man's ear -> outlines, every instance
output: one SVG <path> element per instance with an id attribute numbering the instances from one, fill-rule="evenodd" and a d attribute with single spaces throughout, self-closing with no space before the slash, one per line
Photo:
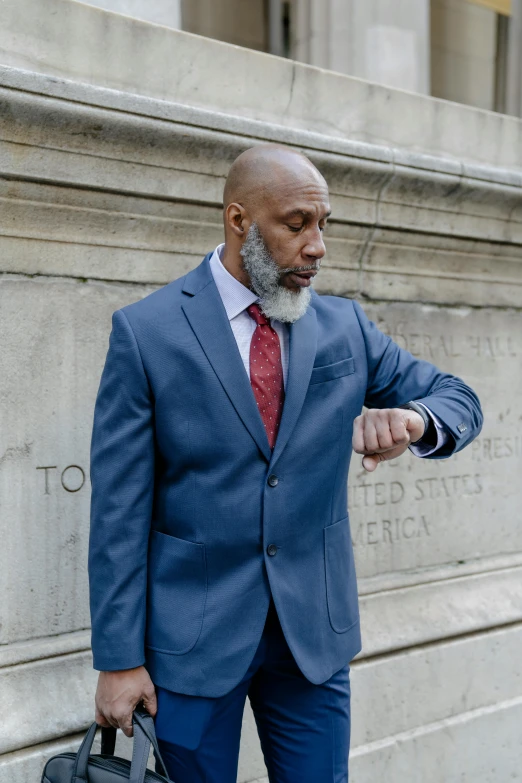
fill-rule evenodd
<path id="1" fill-rule="evenodd" d="M 241 205 L 237 203 L 230 203 L 226 209 L 225 214 L 225 222 L 227 226 L 233 233 L 236 237 L 242 241 L 245 237 L 249 227 L 249 223 L 245 208 Z"/>

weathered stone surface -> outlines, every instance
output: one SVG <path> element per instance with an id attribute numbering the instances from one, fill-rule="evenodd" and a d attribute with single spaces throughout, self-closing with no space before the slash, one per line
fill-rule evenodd
<path id="1" fill-rule="evenodd" d="M 353 716 L 352 727 L 352 746 L 354 750 L 402 733 L 454 718 L 462 713 L 488 710 L 496 704 L 522 698 L 522 681 L 517 652 L 522 642 L 522 622 L 514 626 L 488 633 L 480 633 L 447 642 L 429 644 L 409 651 L 353 662 L 351 675 Z M 412 780 L 417 777 L 411 769 Z"/>
<path id="2" fill-rule="evenodd" d="M 180 0 L 157 0 L 153 3 L 146 2 L 148 0 L 87 0 L 88 4 L 100 8 L 104 10 L 122 14 L 146 21 L 177 29 L 181 26 L 181 4 Z"/>
<path id="3" fill-rule="evenodd" d="M 64 739 L 39 745 L 29 749 L 21 750 L 6 754 L 0 757 L 0 783 L 28 783 L 28 781 L 40 781 L 46 761 L 53 756 L 66 752 L 76 752 L 83 738 L 83 734 L 69 736 Z M 95 740 L 94 752 L 99 752 L 99 740 Z"/>
<path id="4" fill-rule="evenodd" d="M 3 64 L 184 104 L 212 109 L 221 113 L 244 116 L 337 137 L 431 153 L 506 167 L 522 167 L 522 150 L 519 121 L 514 118 L 389 88 L 245 49 L 155 26 L 67 0 L 42 0 L 36 5 L 29 0 L 3 0 L 0 33 L 0 56 Z M 51 22 L 60 17 L 60 26 Z"/>
<path id="5" fill-rule="evenodd" d="M 92 657 L 90 651 L 62 656 L 0 669 L 0 706 L 2 710 L 2 734 L 0 738 L 0 754 L 37 744 L 82 730 L 94 719 L 94 697 L 97 675 L 92 668 Z M 41 693 L 41 683 L 45 683 L 45 691 Z M 33 698 L 40 691 L 40 698 Z"/>
<path id="6" fill-rule="evenodd" d="M 522 565 L 500 568 L 487 563 L 482 565 L 484 572 L 470 575 L 461 575 L 457 567 L 451 579 L 443 579 L 435 570 L 429 573 L 431 581 L 423 581 L 422 566 L 415 582 L 407 587 L 395 587 L 386 589 L 386 581 L 371 585 L 374 591 L 361 594 L 361 613 L 363 632 L 363 648 L 360 657 L 372 656 L 428 643 L 438 639 L 450 638 L 490 628 L 509 625 L 522 620 Z M 394 582 L 399 582 L 403 572 L 396 572 Z M 361 589 L 369 589 L 363 582 Z"/>
<path id="7" fill-rule="evenodd" d="M 107 347 L 111 313 L 124 304 L 139 298 L 147 289 L 41 277 L 38 281 L 4 277 L 0 281 L 0 329 L 3 338 L 2 365 L 4 370 L 0 375 L 2 454 L 0 473 L 0 494 L 2 498 L 2 548 L 0 552 L 0 582 L 3 599 L 0 605 L 0 644 L 86 628 L 89 624 L 87 597 L 86 553 L 89 521 L 89 498 L 88 457 L 93 406 Z"/>
<path id="8" fill-rule="evenodd" d="M 427 0 L 405 0 L 391 4 L 377 0 L 349 0 L 339 3 L 334 0 L 312 0 L 296 3 L 292 20 L 296 30 L 294 48 L 295 59 L 317 66 L 395 87 L 418 92 L 429 93 L 430 52 L 429 7 Z"/>
<path id="9" fill-rule="evenodd" d="M 522 175 L 488 167 L 465 167 L 450 160 L 341 141 L 245 120 L 226 123 L 221 115 L 190 110 L 144 99 L 134 99 L 97 88 L 26 76 L 3 70 L 5 104 L 0 105 L 0 169 L 5 179 L 0 191 L 3 214 L 0 231 L 7 248 L 0 261 L 1 270 L 164 284 L 192 266 L 221 238 L 221 193 L 228 165 L 238 153 L 258 139 L 289 142 L 305 150 L 324 173 L 330 183 L 333 218 L 327 233 L 328 256 L 316 288 L 320 291 L 378 299 L 427 301 L 478 306 L 519 306 L 522 273 L 518 258 L 522 235 Z M 36 98 L 26 90 L 38 83 L 42 96 Z M 45 240 L 42 251 L 34 240 Z M 106 104 L 96 109 L 85 104 Z"/>
<path id="10" fill-rule="evenodd" d="M 495 109 L 495 78 L 497 51 L 497 33 L 498 17 L 493 7 L 487 7 L 488 3 L 462 3 L 457 0 L 434 0 L 431 5 L 431 61 L 432 67 L 431 80 L 432 94 L 449 100 L 461 102 L 489 110 Z"/>
<path id="11" fill-rule="evenodd" d="M 522 680 L 518 653 L 522 640 L 522 624 L 491 633 L 477 634 L 453 641 L 427 645 L 404 653 L 381 656 L 365 661 L 355 661 L 351 668 L 352 704 L 352 723 L 350 777 L 358 781 L 405 780 L 429 780 L 435 783 L 473 779 L 458 777 L 471 766 L 465 748 L 455 764 L 455 748 L 441 775 L 439 758 L 445 755 L 444 731 L 459 749 L 462 736 L 476 748 L 473 738 L 474 730 L 482 738 L 484 724 L 493 731 L 502 751 L 502 771 L 496 779 L 485 763 L 488 754 L 481 748 L 475 761 L 477 771 L 483 770 L 476 780 L 484 781 L 517 780 L 516 728 L 510 725 L 518 719 L 522 698 Z M 253 715 L 247 703 L 243 725 L 244 748 L 248 748 L 244 769 L 261 769 L 262 757 L 258 745 Z M 489 756 L 492 770 L 501 754 L 493 750 Z M 382 767 L 387 763 L 392 765 L 393 777 Z M 251 778 L 239 775 L 239 780 L 246 781 Z"/>
<path id="12" fill-rule="evenodd" d="M 59 745 L 46 740 L 83 729 L 91 721 L 95 674 L 89 670 L 86 553 L 88 526 L 88 452 L 94 400 L 107 345 L 112 311 L 191 269 L 221 238 L 221 191 L 230 161 L 244 148 L 263 139 L 288 143 L 306 151 L 324 173 L 330 185 L 333 214 L 327 237 L 328 253 L 316 285 L 318 292 L 359 297 L 371 318 L 405 348 L 470 382 L 482 399 L 486 416 L 483 432 L 471 447 L 450 461 L 421 461 L 409 455 L 366 475 L 355 457 L 349 483 L 350 511 L 360 588 L 364 651 L 353 665 L 354 720 L 352 777 L 355 782 L 411 780 L 464 783 L 515 779 L 521 692 L 516 653 L 522 617 L 522 538 L 519 522 L 522 431 L 516 396 L 521 385 L 522 124 L 518 121 L 368 85 L 355 80 L 116 17 L 76 3 L 66 6 L 66 42 L 41 15 L 65 6 L 61 0 L 44 0 L 28 16 L 25 1 L 3 0 L 0 59 L 53 74 L 49 76 L 0 68 L 0 373 L 1 421 L 0 483 L 3 545 L 0 555 L 0 641 L 0 706 L 10 714 L 1 738 L 0 783 L 23 783 L 39 774 L 38 764 Z M 251 712 L 246 708 L 239 780 L 263 777 L 264 769 Z M 215 106 L 231 64 L 244 78 L 225 106 Z M 78 36 L 85 40 L 110 33 L 115 48 L 85 50 Z M 194 81 L 187 68 L 197 55 L 208 71 L 208 82 Z M 67 74 L 93 83 L 84 85 L 57 78 Z M 135 57 L 135 50 L 155 52 L 146 62 Z M 105 88 L 134 90 L 134 95 Z"/>
<path id="13" fill-rule="evenodd" d="M 495 783 L 506 780 L 518 780 L 520 771 L 520 727 L 522 720 L 522 699 L 518 698 L 496 704 L 488 708 L 463 712 L 454 718 L 422 726 L 417 729 L 396 735 L 354 751 L 350 761 L 350 774 L 352 783 L 373 783 L 377 780 L 401 781 L 410 779 L 414 771 L 424 783 L 460 783 L 464 781 L 480 781 L 484 783 Z"/>
<path id="14" fill-rule="evenodd" d="M 522 421 L 512 394 L 522 387 L 522 317 L 519 311 L 465 308 L 440 308 L 429 305 L 388 303 L 364 305 L 368 315 L 400 345 L 417 357 L 433 362 L 442 369 L 463 377 L 478 392 L 485 414 L 485 424 L 480 435 L 471 446 L 449 460 L 420 460 L 412 455 L 382 465 L 371 475 L 360 467 L 360 457 L 355 459 L 349 482 L 352 535 L 355 547 L 359 577 L 363 578 L 393 572 L 467 562 L 510 553 L 522 553 L 522 530 L 516 508 L 522 464 Z"/>

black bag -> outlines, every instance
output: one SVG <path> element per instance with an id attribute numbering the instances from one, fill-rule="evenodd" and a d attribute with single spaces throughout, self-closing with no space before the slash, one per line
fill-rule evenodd
<path id="1" fill-rule="evenodd" d="M 77 753 L 68 752 L 57 755 L 49 759 L 45 765 L 42 776 L 42 783 L 121 783 L 128 780 L 132 783 L 173 783 L 169 777 L 158 747 L 153 720 L 149 713 L 142 708 L 137 708 L 133 714 L 133 745 L 132 762 L 114 755 L 116 736 L 116 728 L 102 728 L 102 741 L 101 754 L 90 754 L 98 724 L 94 722 L 89 729 Z M 163 770 L 164 775 L 146 769 L 151 743 L 154 749 L 156 760 L 156 769 L 160 766 Z"/>

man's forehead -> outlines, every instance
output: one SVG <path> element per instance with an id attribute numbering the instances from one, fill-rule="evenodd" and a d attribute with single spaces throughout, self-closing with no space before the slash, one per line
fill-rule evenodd
<path id="1" fill-rule="evenodd" d="M 299 218 L 307 219 L 316 217 L 318 215 L 322 218 L 326 218 L 331 215 L 331 211 L 328 200 L 323 201 L 322 199 L 314 202 L 293 207 L 284 211 L 284 219 Z"/>
<path id="2" fill-rule="evenodd" d="M 289 177 L 272 183 L 267 194 L 272 208 L 276 208 L 278 212 L 296 212 L 310 213 L 325 212 L 329 211 L 329 196 L 327 184 L 320 176 L 304 179 L 304 178 Z"/>

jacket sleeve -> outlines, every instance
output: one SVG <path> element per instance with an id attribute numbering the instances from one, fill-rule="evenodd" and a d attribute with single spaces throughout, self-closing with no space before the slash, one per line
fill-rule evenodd
<path id="1" fill-rule="evenodd" d="M 148 538 L 150 529 L 154 487 L 154 450 L 153 401 L 135 337 L 125 313 L 119 309 L 113 315 L 109 347 L 96 400 L 91 443 L 90 469 L 92 486 L 88 566 L 94 668 L 100 670 L 122 670 L 142 665 L 144 661 Z"/>
<path id="2" fill-rule="evenodd" d="M 441 371 L 431 363 L 415 358 L 411 353 L 400 347 L 388 336 L 383 333 L 369 320 L 360 304 L 354 301 L 354 305 L 364 338 L 368 365 L 368 382 L 364 404 L 369 408 L 392 408 L 413 400 L 423 404 L 438 417 L 451 437 L 443 447 L 423 458 L 432 459 L 447 457 L 468 445 L 480 432 L 483 422 L 482 410 L 476 393 L 458 377 Z"/>

